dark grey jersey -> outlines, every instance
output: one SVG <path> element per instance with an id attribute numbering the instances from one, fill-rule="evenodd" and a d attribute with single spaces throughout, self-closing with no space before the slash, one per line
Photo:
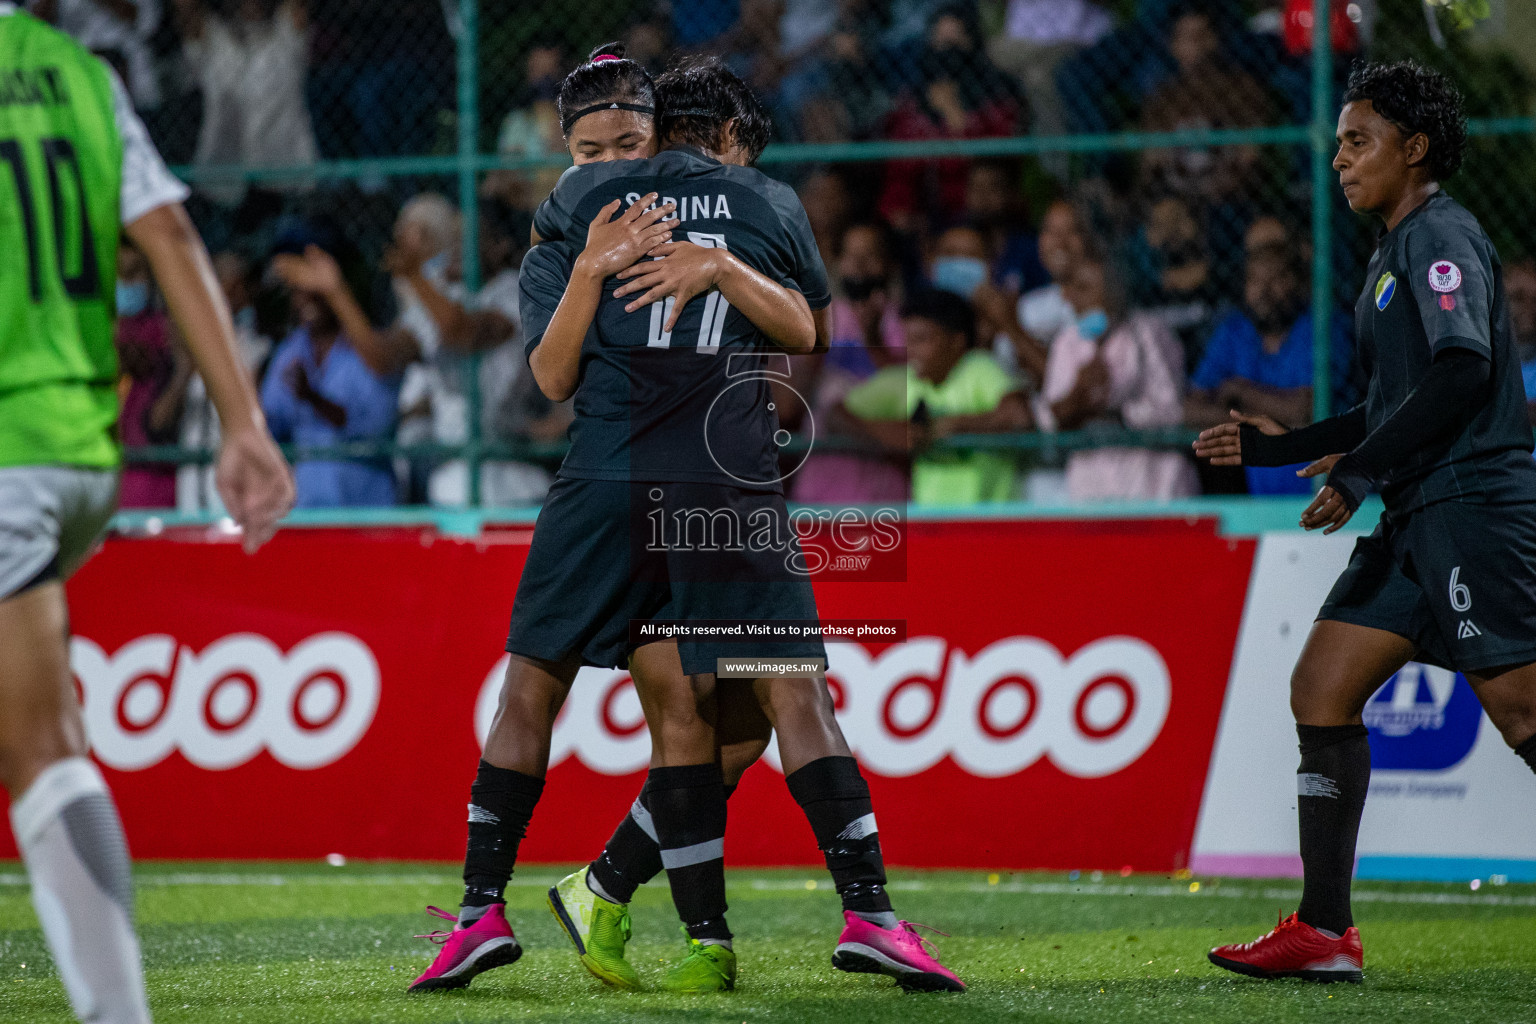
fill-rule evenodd
<path id="1" fill-rule="evenodd" d="M 787 363 L 760 331 L 716 291 L 690 301 L 671 332 L 663 331 L 671 300 L 627 313 L 623 307 L 635 297 L 613 298 L 619 279 L 604 283 L 604 297 L 583 348 L 571 449 L 560 471 L 569 477 L 647 481 L 696 481 L 741 486 L 778 487 L 779 428 L 769 385 L 771 378 L 787 376 Z M 830 303 L 826 274 L 805 214 L 792 189 L 750 168 L 724 165 L 691 148 L 679 148 L 646 160 L 587 164 L 568 170 L 535 216 L 535 228 L 541 238 L 560 241 L 560 250 L 535 263 L 545 271 L 567 262 L 585 245 L 587 228 L 603 206 L 618 198 L 624 207 L 652 191 L 678 204 L 672 239 L 727 249 L 749 266 L 782 285 L 800 290 L 814 311 Z M 524 296 L 551 313 L 559 295 L 529 296 L 538 286 L 524 270 Z M 542 335 L 547 316 L 535 331 L 524 318 L 529 351 Z"/>
<path id="2" fill-rule="evenodd" d="M 1492 374 L 1471 424 L 1455 436 L 1436 441 L 1390 475 L 1381 492 L 1390 513 L 1405 513 L 1443 500 L 1496 503 L 1536 500 L 1536 466 L 1532 459 L 1532 436 L 1498 254 L 1475 218 L 1450 196 L 1438 191 L 1382 237 L 1368 268 L 1365 286 L 1355 310 L 1359 354 L 1370 378 L 1366 409 L 1369 430 L 1374 430 L 1397 409 L 1418 383 L 1439 351 L 1464 347 L 1492 361 Z"/>

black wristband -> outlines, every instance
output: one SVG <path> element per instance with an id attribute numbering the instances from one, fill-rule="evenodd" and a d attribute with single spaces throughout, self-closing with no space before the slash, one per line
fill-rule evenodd
<path id="1" fill-rule="evenodd" d="M 1375 488 L 1374 475 L 1360 458 L 1354 453 L 1348 453 L 1337 461 L 1327 479 L 1327 485 L 1337 493 L 1352 513 L 1358 509 L 1365 496 Z"/>

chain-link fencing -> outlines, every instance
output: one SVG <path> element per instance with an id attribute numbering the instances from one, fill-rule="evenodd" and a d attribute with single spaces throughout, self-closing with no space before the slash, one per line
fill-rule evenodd
<path id="1" fill-rule="evenodd" d="M 680 53 L 714 52 L 751 85 L 775 116 L 775 139 L 760 163 L 798 189 L 834 283 L 845 335 L 872 344 L 902 295 L 931 283 L 967 294 L 986 345 L 1032 396 L 1051 385 L 1030 353 L 1072 325 L 1067 276 L 1085 259 L 1104 267 L 1104 292 L 1163 326 L 1177 344 L 1179 392 L 1150 423 L 1106 410 L 1084 435 L 1035 429 L 933 441 L 939 449 L 1007 448 L 1027 466 L 1049 465 L 1084 444 L 1182 446 L 1212 407 L 1242 404 L 1242 393 L 1201 374 L 1209 343 L 1233 317 L 1292 325 L 1316 357 L 1286 390 L 1304 415 L 1336 411 L 1357 399 L 1361 382 L 1350 356 L 1348 316 L 1376 230 L 1347 209 L 1330 168 L 1338 93 L 1357 60 L 1412 57 L 1448 72 L 1464 92 L 1474 134 L 1463 172 L 1448 186 L 1481 220 L 1510 266 L 1529 260 L 1536 215 L 1536 121 L 1532 120 L 1536 11 L 1513 0 L 1375 0 L 1333 4 L 1319 25 L 1307 0 L 628 0 L 535 5 L 516 0 L 163 0 L 139 0 L 140 28 L 97 46 L 120 66 L 163 154 L 195 187 L 189 206 L 211 249 L 247 272 L 232 290 L 249 333 L 281 343 L 297 321 L 291 292 L 271 269 L 272 254 L 319 234 L 338 240 L 351 288 L 379 331 L 412 330 L 410 275 L 425 273 L 465 309 L 503 309 L 509 342 L 461 354 L 418 338 L 396 419 L 370 437 L 345 437 L 395 472 L 400 501 L 531 502 L 561 453 L 561 413 L 528 394 L 508 291 L 534 210 L 568 162 L 554 105 L 560 81 L 594 46 L 616 39 L 657 74 Z M 433 235 L 440 251 L 402 257 L 401 207 L 424 192 L 441 196 L 464 214 L 456 228 Z M 859 288 L 860 230 L 877 222 L 890 266 L 882 311 Z M 184 429 L 172 444 L 129 456 L 206 463 L 206 435 Z M 467 471 L 460 456 L 502 464 L 512 484 Z M 1206 491 L 1244 491 L 1242 477 L 1208 474 Z M 62 22 L 72 4 L 50 0 Z"/>

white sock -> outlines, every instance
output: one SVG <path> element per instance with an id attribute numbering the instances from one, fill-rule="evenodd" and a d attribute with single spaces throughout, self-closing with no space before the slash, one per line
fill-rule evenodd
<path id="1" fill-rule="evenodd" d="M 586 874 L 586 885 L 593 894 L 606 901 L 612 903 L 618 903 L 601 885 L 589 870 Z"/>
<path id="2" fill-rule="evenodd" d="M 34 905 L 75 1014 L 91 1024 L 148 1024 L 150 1019 L 145 996 L 139 949 L 132 922 L 132 892 L 129 859 L 118 815 L 99 771 L 89 759 L 75 756 L 51 764 L 11 806 L 11 825 L 29 872 Z"/>

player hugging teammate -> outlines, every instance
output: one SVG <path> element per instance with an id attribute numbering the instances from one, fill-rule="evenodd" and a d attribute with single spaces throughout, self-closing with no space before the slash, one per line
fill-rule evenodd
<path id="1" fill-rule="evenodd" d="M 731 543 L 705 550 L 654 541 L 649 511 L 718 513 L 730 522 L 789 522 L 778 468 L 777 419 L 761 369 L 772 348 L 809 353 L 825 335 L 826 276 L 803 209 L 791 189 L 750 168 L 770 138 L 770 118 L 744 84 L 715 60 L 686 62 L 655 82 L 618 47 L 604 47 L 564 81 L 558 106 L 574 162 L 534 219 L 537 244 L 523 261 L 521 306 L 530 370 L 548 398 L 576 400 L 571 448 L 540 515 L 513 607 L 507 679 L 471 793 L 464 901 L 452 930 L 434 934 L 444 947 L 412 990 L 463 987 L 479 972 L 514 962 L 522 952 L 504 915 L 503 892 L 543 783 L 554 721 L 582 664 L 630 668 L 652 736 L 652 767 L 644 788 L 598 859 L 549 890 L 549 904 L 588 972 L 614 987 L 638 989 L 641 980 L 623 955 L 630 929 L 627 904 L 638 886 L 666 869 L 689 949 L 661 982 L 669 992 L 709 992 L 734 988 L 737 960 L 726 918 L 723 854 L 727 796 L 776 731 L 786 782 L 812 827 L 844 907 L 844 926 L 831 960 L 840 970 L 891 975 L 906 989 L 960 991 L 965 987 L 891 909 L 870 794 L 833 714 L 825 676 L 718 681 L 714 670 L 723 655 L 826 660 L 820 639 L 775 644 L 767 650 L 689 640 L 636 643 L 630 623 L 658 620 L 815 620 L 811 582 L 788 565 L 784 552 Z"/>
<path id="2" fill-rule="evenodd" d="M 1352 74 L 1338 123 L 1338 152 L 1333 165 L 1352 210 L 1380 218 L 1384 227 L 1355 308 L 1357 344 L 1370 378 L 1366 402 L 1344 414 L 1290 432 L 1266 417 L 1244 416 L 1203 433 L 1194 448 L 1217 464 L 1279 466 L 1317 459 L 1301 473 L 1328 479 L 1301 519 L 1303 527 L 1331 533 L 1346 523 L 1369 491 L 1379 489 L 1387 509 L 1373 534 L 1361 540 L 1319 614 L 1292 676 L 1291 699 L 1302 754 L 1297 783 L 1304 889 L 1299 910 L 1253 943 L 1217 948 L 1209 956 L 1216 965 L 1255 977 L 1361 981 L 1364 957 L 1349 902 L 1357 833 L 1369 784 L 1371 757 L 1361 710 L 1374 692 L 1408 661 L 1417 659 L 1463 673 L 1506 742 L 1536 769 L 1536 464 L 1499 256 L 1475 218 L 1440 187 L 1460 166 L 1467 136 L 1460 95 L 1441 74 L 1407 62 L 1363 66 Z"/>

